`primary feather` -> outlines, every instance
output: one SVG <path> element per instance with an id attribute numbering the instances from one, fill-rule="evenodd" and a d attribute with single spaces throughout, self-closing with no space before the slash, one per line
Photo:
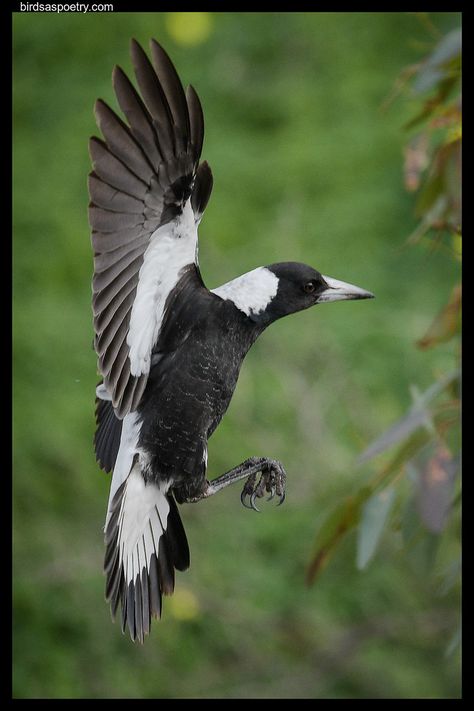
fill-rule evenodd
<path id="1" fill-rule="evenodd" d="M 197 226 L 212 189 L 212 176 L 207 163 L 199 164 L 204 130 L 202 111 L 196 92 L 191 88 L 185 93 L 174 67 L 163 49 L 152 40 L 153 66 L 138 43 L 132 39 L 131 52 L 136 76 L 144 101 L 119 67 L 114 70 L 113 81 L 117 99 L 128 123 L 124 121 L 102 100 L 96 101 L 95 114 L 104 139 L 91 138 L 90 151 L 94 169 L 89 178 L 90 207 L 89 212 L 94 254 L 93 304 L 96 348 L 99 368 L 117 416 L 121 418 L 136 409 L 145 389 L 150 368 L 152 350 L 158 339 L 167 298 L 179 280 L 180 270 L 190 264 L 197 264 Z"/>

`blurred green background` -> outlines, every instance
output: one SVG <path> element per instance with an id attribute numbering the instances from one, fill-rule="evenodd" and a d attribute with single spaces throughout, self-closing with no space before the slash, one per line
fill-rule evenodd
<path id="1" fill-rule="evenodd" d="M 17 698 L 446 698 L 459 696 L 459 655 L 445 652 L 458 618 L 458 589 L 441 595 L 439 577 L 458 538 L 455 525 L 446 532 L 433 571 L 422 575 L 416 559 L 392 536 L 383 536 L 379 553 L 365 572 L 355 568 L 355 536 L 349 536 L 312 588 L 304 583 L 316 533 L 328 510 L 368 476 L 368 469 L 354 467 L 358 453 L 410 407 L 410 384 L 426 389 L 435 375 L 453 368 L 452 342 L 423 353 L 414 346 L 448 298 L 459 268 L 444 250 L 428 250 L 423 243 L 407 248 L 405 240 L 414 228 L 413 199 L 403 188 L 403 125 L 414 113 L 408 100 L 396 101 L 386 111 L 381 108 L 402 68 L 418 60 L 431 39 L 426 24 L 412 13 L 220 13 L 15 14 L 13 20 L 14 67 L 14 637 L 13 695 Z M 199 93 L 207 120 L 203 155 L 212 167 L 216 184 L 200 229 L 200 262 L 205 283 L 211 288 L 255 266 L 285 260 L 304 260 L 324 273 L 374 291 L 375 301 L 332 304 L 282 320 L 266 332 L 248 355 L 229 411 L 210 443 L 209 473 L 212 478 L 254 454 L 282 459 L 288 473 L 287 500 L 282 508 L 263 503 L 260 516 L 240 506 L 240 486 L 230 488 L 210 500 L 180 508 L 191 548 L 191 570 L 178 575 L 175 596 L 164 601 L 164 615 L 142 647 L 135 645 L 112 623 L 104 597 L 102 529 L 110 477 L 96 466 L 92 445 L 96 375 L 90 300 L 92 261 L 87 214 L 88 137 L 97 133 L 91 107 L 98 96 L 116 106 L 110 79 L 114 63 L 131 72 L 128 45 L 131 35 L 146 46 L 152 35 L 167 48 L 185 84 L 192 83 Z M 430 20 L 442 33 L 459 25 L 459 14 L 432 14 Z"/>

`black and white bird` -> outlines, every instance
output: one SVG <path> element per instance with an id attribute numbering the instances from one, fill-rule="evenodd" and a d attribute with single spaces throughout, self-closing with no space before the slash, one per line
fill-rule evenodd
<path id="1" fill-rule="evenodd" d="M 211 194 L 213 179 L 208 163 L 200 160 L 204 131 L 203 113 L 197 94 L 191 86 L 184 91 L 172 62 L 158 42 L 151 40 L 151 62 L 138 42 L 131 40 L 131 55 L 139 91 L 117 65 L 113 71 L 113 84 L 124 121 L 100 98 L 95 105 L 95 117 L 105 140 L 94 137 L 89 141 L 93 169 L 89 177 L 89 211 L 94 257 L 93 297 L 94 343 L 102 380 L 96 391 L 96 432 L 94 442 L 97 461 L 106 472 L 113 471 L 105 525 L 106 599 L 110 601 L 113 618 L 121 605 L 122 631 L 128 627 L 132 639 L 142 641 L 149 632 L 152 616 L 161 617 L 162 595 L 174 592 L 175 570 L 184 571 L 190 564 L 189 548 L 176 503 L 193 502 L 207 498 L 234 481 L 246 479 L 241 498 L 243 504 L 256 509 L 256 499 L 267 493 L 284 501 L 286 474 L 280 462 L 264 457 L 253 457 L 212 481 L 207 480 L 208 442 L 230 404 L 244 357 L 259 335 L 277 319 L 321 303 L 373 297 L 370 292 L 330 277 L 305 264 L 289 262 L 260 266 L 210 291 L 203 283 L 198 264 L 198 227 Z"/>

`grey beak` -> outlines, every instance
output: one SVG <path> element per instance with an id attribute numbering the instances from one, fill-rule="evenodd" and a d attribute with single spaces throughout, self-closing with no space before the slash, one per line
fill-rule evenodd
<path id="1" fill-rule="evenodd" d="M 374 294 L 354 285 L 323 275 L 322 276 L 328 286 L 320 295 L 316 303 L 322 303 L 343 300 L 349 300 L 374 298 Z"/>

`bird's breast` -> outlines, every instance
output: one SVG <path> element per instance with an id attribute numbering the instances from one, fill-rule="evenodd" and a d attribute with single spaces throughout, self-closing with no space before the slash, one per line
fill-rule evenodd
<path id="1" fill-rule="evenodd" d="M 150 462 L 150 476 L 155 480 L 171 479 L 176 482 L 193 478 L 200 479 L 205 476 L 207 457 L 207 441 L 220 422 L 228 407 L 235 389 L 242 362 L 248 347 L 244 347 L 238 339 L 227 333 L 227 337 L 206 337 L 202 334 L 191 343 L 189 338 L 182 348 L 161 358 L 151 376 L 139 412 L 142 421 L 139 446 L 145 451 Z"/>

